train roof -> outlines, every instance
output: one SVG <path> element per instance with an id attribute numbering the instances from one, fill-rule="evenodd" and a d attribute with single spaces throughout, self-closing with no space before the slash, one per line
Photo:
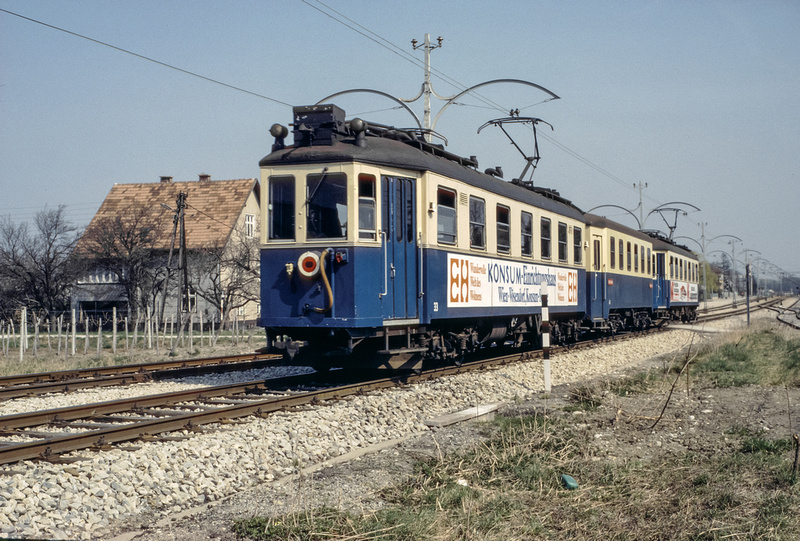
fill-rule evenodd
<path id="1" fill-rule="evenodd" d="M 696 260 L 696 255 L 690 250 L 684 246 L 676 244 L 665 238 L 634 229 L 616 222 L 607 218 L 589 213 L 585 213 L 585 220 L 588 225 L 596 227 L 610 228 L 625 234 L 650 242 L 655 250 L 660 251 L 670 251 Z"/>
<path id="2" fill-rule="evenodd" d="M 297 110 L 302 108 L 295 108 L 295 144 L 284 148 L 276 144 L 277 149 L 258 162 L 261 167 L 286 166 L 301 164 L 355 162 L 418 171 L 431 171 L 478 188 L 485 189 L 504 197 L 529 204 L 583 222 L 583 212 L 569 201 L 548 190 L 531 188 L 505 181 L 475 169 L 478 161 L 461 157 L 443 150 L 440 146 L 421 140 L 410 131 L 392 129 L 384 126 L 369 128 L 362 138 L 344 125 L 331 133 L 328 127 L 320 138 L 308 138 L 298 133 Z M 306 123 L 300 128 L 307 131 L 315 129 Z"/>

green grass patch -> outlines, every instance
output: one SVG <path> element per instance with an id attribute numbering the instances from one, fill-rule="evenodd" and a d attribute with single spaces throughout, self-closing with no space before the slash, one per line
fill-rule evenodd
<path id="1" fill-rule="evenodd" d="M 787 339 L 771 329 L 762 329 L 736 336 L 734 340 L 715 345 L 704 349 L 692 363 L 690 369 L 693 376 L 702 378 L 704 382 L 717 387 L 728 387 L 750 385 L 781 385 L 796 386 L 800 385 L 800 339 Z M 674 370 L 680 369 L 676 364 Z"/>

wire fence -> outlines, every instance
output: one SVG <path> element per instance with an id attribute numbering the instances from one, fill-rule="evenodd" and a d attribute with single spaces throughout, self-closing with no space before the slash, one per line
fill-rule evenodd
<path id="1" fill-rule="evenodd" d="M 219 318 L 207 318 L 201 313 L 185 313 L 179 321 L 175 315 L 161 319 L 148 311 L 135 317 L 119 317 L 115 308 L 108 314 L 89 314 L 73 311 L 51 318 L 41 317 L 23 307 L 16 317 L 0 321 L 0 348 L 3 358 L 18 356 L 21 362 L 25 355 L 49 355 L 68 356 L 96 354 L 107 352 L 114 354 L 148 350 L 171 352 L 179 348 L 188 348 L 193 351 L 196 347 L 215 346 L 222 341 L 228 341 L 233 346 L 251 342 L 255 326 L 236 313 L 230 312 L 227 331 L 223 331 Z"/>

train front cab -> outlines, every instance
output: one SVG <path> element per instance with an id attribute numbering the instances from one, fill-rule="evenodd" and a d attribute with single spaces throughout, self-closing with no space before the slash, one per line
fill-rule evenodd
<path id="1" fill-rule="evenodd" d="M 289 360 L 302 351 L 305 362 L 320 367 L 335 366 L 363 340 L 385 334 L 383 327 L 418 325 L 421 306 L 416 190 L 417 178 L 408 172 L 390 171 L 358 163 L 320 165 L 297 165 L 291 168 L 262 168 L 262 182 L 269 200 L 262 206 L 264 229 L 262 236 L 261 264 L 262 316 L 259 323 L 266 328 L 268 344 L 282 351 Z"/>

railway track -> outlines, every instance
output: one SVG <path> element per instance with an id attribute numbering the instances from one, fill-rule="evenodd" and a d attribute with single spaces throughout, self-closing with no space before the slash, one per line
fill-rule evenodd
<path id="1" fill-rule="evenodd" d="M 236 355 L 154 362 L 60 371 L 0 377 L 0 401 L 57 392 L 67 392 L 88 388 L 126 385 L 163 379 L 222 372 L 246 370 L 273 365 L 280 360 L 280 356 L 256 353 Z"/>
<path id="2" fill-rule="evenodd" d="M 487 359 L 476 360 L 457 366 L 438 367 L 415 374 L 399 374 L 367 381 L 347 381 L 352 375 L 343 371 L 333 371 L 324 375 L 326 381 L 320 382 L 320 374 L 315 373 L 196 389 L 10 415 L 0 417 L 0 436 L 7 440 L 0 443 L 0 464 L 10 464 L 21 460 L 42 459 L 56 462 L 73 460 L 62 457 L 66 453 L 85 449 L 102 450 L 116 443 L 157 439 L 167 432 L 201 432 L 203 425 L 230 421 L 252 415 L 266 416 L 274 412 L 398 386 L 407 385 L 451 375 L 538 359 L 543 355 L 541 349 L 500 355 Z M 582 347 L 595 347 L 601 339 L 563 347 L 553 347 L 551 352 Z M 643 333 L 616 336 L 615 340 L 632 338 Z"/>
<path id="3" fill-rule="evenodd" d="M 188 433 L 202 431 L 204 425 L 227 422 L 253 415 L 265 416 L 274 412 L 310 405 L 318 405 L 326 401 L 476 370 L 484 370 L 512 363 L 535 360 L 542 357 L 540 349 L 506 354 L 453 366 L 435 368 L 416 374 L 403 374 L 366 381 L 347 382 L 331 387 L 335 382 L 330 378 L 347 373 L 336 371 L 326 374 L 325 382 L 319 382 L 320 374 L 309 374 L 197 389 L 11 415 L 0 417 L 0 436 L 7 438 L 0 445 L 0 464 L 8 464 L 22 460 L 41 459 L 57 462 L 73 460 L 62 455 L 84 449 L 102 450 L 118 443 L 176 437 L 163 435 L 172 432 L 180 432 L 179 438 L 188 437 Z M 555 353 L 564 349 L 594 347 L 607 339 L 599 339 L 551 349 Z M 704 321 L 743 313 L 743 309 L 703 317 Z M 639 332 L 614 336 L 615 341 L 639 336 L 644 333 Z M 129 371 L 119 377 L 132 377 L 131 366 L 118 368 Z M 759 308 L 770 307 L 779 300 L 761 304 Z M 215 365 L 201 362 L 205 367 Z"/>
<path id="4" fill-rule="evenodd" d="M 709 309 L 708 312 L 698 312 L 697 323 L 708 322 L 733 316 L 746 314 L 748 309 L 744 303 L 739 303 L 736 307 L 726 306 Z M 777 304 L 781 303 L 783 299 L 779 297 L 775 298 L 752 302 L 749 309 L 751 312 L 763 309 L 771 309 Z"/>

